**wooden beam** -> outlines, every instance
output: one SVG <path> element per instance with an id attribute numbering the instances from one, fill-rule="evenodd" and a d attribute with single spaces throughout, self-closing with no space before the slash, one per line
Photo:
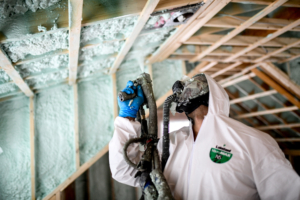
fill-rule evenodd
<path id="1" fill-rule="evenodd" d="M 30 103 L 29 107 L 30 111 L 30 148 L 30 156 L 31 162 L 30 166 L 31 170 L 31 199 L 34 200 L 35 200 L 35 141 L 35 127 L 34 123 L 35 119 L 34 108 L 34 98 L 32 95 L 29 99 Z"/>
<path id="2" fill-rule="evenodd" d="M 229 62 L 234 59 L 240 56 L 245 54 L 250 51 L 267 42 L 286 32 L 299 25 L 300 25 L 300 18 L 292 23 L 282 28 L 260 40 L 251 45 L 250 45 L 241 51 L 237 53 L 236 54 L 231 56 L 225 60 L 225 62 Z"/>
<path id="3" fill-rule="evenodd" d="M 230 104 L 233 104 L 243 102 L 250 100 L 251 100 L 267 96 L 274 94 L 278 93 L 277 92 L 276 90 L 270 90 L 268 91 L 259 93 L 243 97 L 236 99 L 230 101 Z"/>
<path id="4" fill-rule="evenodd" d="M 296 55 L 284 60 L 283 60 L 278 63 L 282 63 L 289 62 L 300 57 L 300 53 L 299 55 Z"/>
<path id="5" fill-rule="evenodd" d="M 292 95 L 278 84 L 274 81 L 268 76 L 264 73 L 260 71 L 257 69 L 252 69 L 253 74 L 254 73 L 262 80 L 277 91 L 284 96 L 292 103 L 297 107 L 300 108 L 300 102 Z"/>
<path id="6" fill-rule="evenodd" d="M 235 63 L 234 63 L 223 69 L 218 71 L 218 72 L 215 73 L 210 76 L 213 78 L 214 78 L 220 75 L 225 73 L 225 72 L 229 71 L 242 64 L 241 62 L 237 62 Z"/>
<path id="7" fill-rule="evenodd" d="M 184 42 L 189 38 L 197 31 L 209 20 L 216 14 L 225 6 L 229 3 L 229 0 L 206 0 L 204 5 L 190 18 L 186 24 L 181 25 L 173 35 L 165 42 L 160 47 L 147 61 L 150 63 L 161 61 L 168 57 Z"/>
<path id="8" fill-rule="evenodd" d="M 247 74 L 235 79 L 221 84 L 221 86 L 225 88 L 226 87 L 236 84 L 243 81 L 248 80 L 248 79 L 256 76 L 254 73 L 249 73 L 251 74 Z"/>
<path id="9" fill-rule="evenodd" d="M 288 49 L 296 46 L 300 44 L 300 38 L 299 40 L 295 42 L 285 46 L 275 51 L 269 53 L 261 57 L 256 59 L 254 62 L 260 62 L 272 56 L 276 56 L 275 55 L 280 53 Z"/>
<path id="10" fill-rule="evenodd" d="M 185 75 L 186 75 L 186 65 L 185 61 L 181 61 L 182 65 L 181 64 L 182 68 L 182 74 Z"/>
<path id="11" fill-rule="evenodd" d="M 266 126 L 254 127 L 257 129 L 261 130 L 265 130 L 280 129 L 289 128 L 300 127 L 300 123 L 294 123 L 290 124 L 284 124 L 274 125 Z"/>
<path id="12" fill-rule="evenodd" d="M 254 112 L 246 114 L 244 114 L 236 116 L 237 119 L 239 119 L 251 117 L 265 115 L 278 113 L 291 111 L 298 110 L 298 107 L 296 106 L 291 106 L 289 107 L 279 108 L 273 109 L 262 111 Z"/>
<path id="13" fill-rule="evenodd" d="M 250 19 L 250 17 L 237 16 L 231 17 L 233 16 L 223 16 L 219 17 L 215 17 L 213 18 L 204 25 L 202 26 L 208 28 L 208 27 L 213 28 L 219 28 L 228 29 L 235 28 L 241 25 L 241 22 L 246 21 Z M 293 20 L 282 19 L 274 18 L 262 18 L 262 19 L 248 27 L 248 29 L 261 30 L 272 30 L 276 31 L 284 27 L 293 22 L 295 21 Z M 298 27 L 294 27 L 293 29 L 292 27 L 292 31 L 296 31 L 299 32 L 300 28 Z"/>
<path id="14" fill-rule="evenodd" d="M 210 35 L 205 35 L 193 36 L 190 38 L 185 42 L 182 44 L 195 45 L 212 45 L 223 37 L 222 35 L 208 34 Z M 223 45 L 236 46 L 247 46 L 255 42 L 264 38 L 265 37 L 252 36 L 248 36 L 238 35 L 224 43 L 223 44 Z M 283 47 L 292 43 L 299 41 L 299 39 L 297 38 L 277 37 L 270 41 L 263 44 L 264 47 Z M 299 47 L 300 47 L 300 46 L 296 46 Z"/>
<path id="15" fill-rule="evenodd" d="M 197 69 L 200 68 L 198 74 L 199 73 L 201 72 L 202 73 L 208 70 L 218 64 L 218 62 L 210 62 L 210 63 L 204 66 L 203 65 L 202 64 L 201 62 L 198 66 L 196 66 Z M 201 68 L 199 67 L 202 66 L 204 67 Z"/>
<path id="16" fill-rule="evenodd" d="M 57 191 L 56 195 L 54 196 L 56 196 L 56 200 L 61 200 L 61 191 Z"/>
<path id="17" fill-rule="evenodd" d="M 127 40 L 126 41 L 118 55 L 113 65 L 110 70 L 109 74 L 112 74 L 116 72 L 116 71 L 131 48 L 134 42 L 138 36 L 140 32 L 141 31 L 148 20 L 150 16 L 151 13 L 153 12 L 159 1 L 160 0 L 148 0 L 138 19 L 138 20 L 131 34 Z"/>
<path id="18" fill-rule="evenodd" d="M 208 48 L 205 51 L 191 59 L 190 62 L 194 62 L 204 57 L 231 39 L 240 33 L 244 30 L 251 26 L 251 25 L 259 20 L 265 16 L 269 13 L 273 11 L 287 1 L 288 0 L 276 0 L 275 2 L 271 4 L 255 15 L 248 20 L 242 23 L 241 25 L 237 27 L 228 34 L 224 36 L 223 37 Z"/>
<path id="19" fill-rule="evenodd" d="M 78 87 L 77 83 L 73 85 L 74 101 L 74 127 L 75 149 L 75 154 L 76 170 L 78 170 L 80 166 L 80 161 L 79 138 L 79 125 L 78 108 Z"/>
<path id="20" fill-rule="evenodd" d="M 273 1 L 274 0 L 233 0 L 231 1 L 236 3 L 251 4 L 266 5 L 270 5 Z M 283 4 L 282 6 L 289 7 L 300 7 L 300 4 L 298 0 L 289 0 L 289 1 Z"/>
<path id="21" fill-rule="evenodd" d="M 289 78 L 290 77 L 273 64 L 269 62 L 267 63 L 262 63 L 261 67 L 269 74 L 273 77 L 285 87 L 294 94 L 300 98 L 300 86 L 298 85 Z"/>
<path id="22" fill-rule="evenodd" d="M 18 72 L 16 71 L 11 62 L 6 55 L 2 49 L 0 47 L 0 63 L 1 67 L 10 77 L 13 81 L 20 89 L 25 95 L 29 97 L 34 95 L 30 88 L 29 87 L 24 81 Z"/>
<path id="23" fill-rule="evenodd" d="M 112 81 L 113 96 L 114 102 L 114 107 L 113 105 L 114 111 L 114 117 L 115 119 L 118 115 L 118 103 L 117 88 L 117 82 L 116 75 L 115 73 L 111 75 Z"/>
<path id="24" fill-rule="evenodd" d="M 288 149 L 284 150 L 284 152 L 286 155 L 299 156 L 300 156 L 300 150 L 291 150 Z M 290 138 L 283 138 L 287 140 Z"/>
<path id="25" fill-rule="evenodd" d="M 81 165 L 79 169 L 68 178 L 61 184 L 56 188 L 49 194 L 44 198 L 44 200 L 48 200 L 49 199 L 58 192 L 63 190 L 83 173 L 90 167 L 106 153 L 108 152 L 108 145 L 106 145 L 102 150 L 98 152 L 95 156 L 88 161 L 82 165 Z"/>
<path id="26" fill-rule="evenodd" d="M 69 4 L 68 3 L 69 7 L 68 9 L 69 13 L 69 85 L 71 85 L 75 84 L 77 76 L 77 72 L 78 60 L 80 44 L 81 23 L 82 18 L 83 0 L 68 0 Z"/>

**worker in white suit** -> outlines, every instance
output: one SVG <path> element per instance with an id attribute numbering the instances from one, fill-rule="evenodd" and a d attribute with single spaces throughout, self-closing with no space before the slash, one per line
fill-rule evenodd
<path id="1" fill-rule="evenodd" d="M 164 174 L 173 194 L 175 199 L 194 200 L 252 200 L 256 199 L 271 200 L 300 200 L 300 179 L 274 139 L 267 134 L 243 124 L 229 117 L 230 104 L 228 96 L 224 89 L 208 75 L 202 74 L 181 82 L 184 94 L 176 108 L 177 111 L 184 111 L 190 120 L 190 126 L 182 128 L 170 134 L 170 156 L 165 167 Z M 113 178 L 122 183 L 133 186 L 139 186 L 138 179 L 134 178 L 137 170 L 128 165 L 123 159 L 122 150 L 125 142 L 140 135 L 141 127 L 139 122 L 133 120 L 138 109 L 133 109 L 120 104 L 120 116 L 115 119 L 115 131 L 112 139 L 109 144 L 109 154 L 110 166 Z M 133 144 L 128 149 L 128 155 L 131 160 L 137 163 L 140 159 L 139 144 Z M 137 97 L 135 108 L 139 108 L 144 97 L 140 93 Z M 191 85 L 197 85 L 199 91 L 188 92 Z M 128 84 L 124 91 L 130 92 L 132 83 Z M 158 151 L 162 152 L 162 140 L 158 144 Z M 207 104 L 204 99 L 198 100 L 207 95 Z M 191 99 L 198 95 L 197 101 Z"/>

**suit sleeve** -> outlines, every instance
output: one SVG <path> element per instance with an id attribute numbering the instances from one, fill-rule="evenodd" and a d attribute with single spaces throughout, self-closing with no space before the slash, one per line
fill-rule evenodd
<path id="1" fill-rule="evenodd" d="M 290 163 L 285 157 L 282 151 L 278 148 L 264 156 L 258 164 L 254 166 L 253 173 L 257 189 L 259 195 L 262 200 L 286 199 L 293 200 L 300 200 L 300 178 L 297 174 L 292 167 Z"/>
<path id="2" fill-rule="evenodd" d="M 109 144 L 109 158 L 110 168 L 112 173 L 112 177 L 119 182 L 135 187 L 139 186 L 139 178 L 133 178 L 138 171 L 126 163 L 123 157 L 123 146 L 129 139 L 138 137 L 140 135 L 141 127 L 140 122 L 133 122 L 121 117 L 117 117 L 115 120 L 115 129 L 113 137 Z M 139 143 L 134 143 L 129 146 L 127 150 L 128 156 L 131 161 L 137 164 L 140 159 Z"/>

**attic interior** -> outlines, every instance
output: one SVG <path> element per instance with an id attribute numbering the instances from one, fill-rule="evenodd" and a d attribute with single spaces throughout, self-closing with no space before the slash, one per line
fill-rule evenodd
<path id="1" fill-rule="evenodd" d="M 111 177 L 108 164 L 108 144 L 114 132 L 114 118 L 118 116 L 117 93 L 125 87 L 128 80 L 134 80 L 139 74 L 146 72 L 151 75 L 160 123 L 162 105 L 167 96 L 172 94 L 171 86 L 184 75 L 191 77 L 198 73 L 204 73 L 214 78 L 228 93 L 230 100 L 230 116 L 249 126 L 254 127 L 274 137 L 296 171 L 300 174 L 300 22 L 300 2 L 296 0 L 178 0 L 174 1 L 162 0 L 115 0 L 111 1 L 95 0 L 38 0 L 33 2 L 22 0 L 0 0 L 0 195 L 0 199 L 10 200 L 21 199 L 99 199 L 99 194 L 104 199 L 138 199 L 137 190 L 114 181 Z M 184 123 L 185 117 L 177 114 L 170 118 Z"/>

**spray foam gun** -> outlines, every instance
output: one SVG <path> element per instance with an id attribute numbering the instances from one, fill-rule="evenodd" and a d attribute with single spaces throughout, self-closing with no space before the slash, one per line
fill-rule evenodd
<path id="1" fill-rule="evenodd" d="M 142 73 L 134 82 L 133 80 L 135 86 L 140 85 L 143 91 L 146 100 L 145 100 L 144 104 L 140 106 L 139 111 L 137 115 L 137 119 L 141 124 L 141 131 L 142 133 L 140 138 L 135 138 L 128 140 L 125 144 L 123 148 L 123 156 L 125 161 L 131 166 L 137 169 L 138 171 L 134 178 L 140 178 L 139 182 L 143 192 L 141 199 L 148 200 L 173 200 L 172 194 L 170 189 L 164 176 L 161 168 L 160 163 L 157 147 L 158 140 L 157 135 L 157 110 L 156 103 L 154 97 L 152 85 L 150 75 L 146 73 Z M 145 145 L 145 150 L 138 164 L 135 164 L 128 158 L 127 151 L 128 146 L 133 143 L 140 143 L 141 145 Z M 136 94 L 129 95 L 123 92 L 119 92 L 118 96 L 121 101 L 128 100 L 134 98 Z M 145 118 L 145 112 L 143 108 L 145 104 L 149 110 L 149 124 L 147 127 L 147 122 Z"/>

